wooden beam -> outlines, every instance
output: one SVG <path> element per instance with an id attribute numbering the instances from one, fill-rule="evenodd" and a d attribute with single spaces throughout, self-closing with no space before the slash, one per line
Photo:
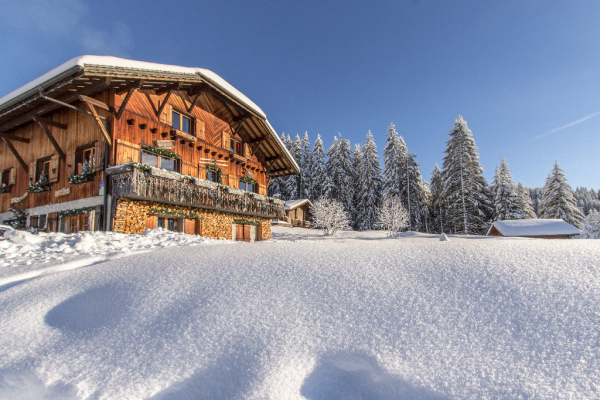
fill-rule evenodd
<path id="1" fill-rule="evenodd" d="M 158 112 L 157 110 L 156 115 L 159 119 L 161 114 L 169 99 L 172 93 L 172 90 L 169 90 L 165 98 L 162 103 L 159 107 Z"/>
<path id="2" fill-rule="evenodd" d="M 118 111 L 115 116 L 118 121 L 122 115 L 122 114 L 125 109 L 128 102 L 132 95 L 137 89 L 138 88 L 133 87 L 131 88 L 130 88 L 122 102 L 120 107 Z"/>
<path id="3" fill-rule="evenodd" d="M 286 167 L 277 169 L 271 171 L 272 175 L 274 173 L 285 171 L 290 169 Z"/>
<path id="4" fill-rule="evenodd" d="M 159 96 L 165 93 L 168 93 L 174 90 L 180 90 L 183 84 L 183 82 L 175 82 L 177 83 L 170 84 L 161 89 L 159 89 L 156 91 L 156 95 L 160 95 Z"/>
<path id="5" fill-rule="evenodd" d="M 42 129 L 46 135 L 57 152 L 61 159 L 66 160 L 66 155 L 61 148 L 48 128 L 45 122 L 42 122 L 39 118 L 34 118 L 34 119 L 39 125 Z"/>
<path id="6" fill-rule="evenodd" d="M 268 139 L 268 136 L 262 136 L 264 137 L 260 137 L 250 140 L 249 143 L 261 143 L 263 141 Z"/>
<path id="7" fill-rule="evenodd" d="M 233 122 L 243 121 L 243 120 L 251 117 L 252 116 L 248 113 L 244 113 L 237 116 L 234 116 L 232 119 Z"/>
<path id="8" fill-rule="evenodd" d="M 188 94 L 189 96 L 193 96 L 203 92 L 207 90 L 209 88 L 207 84 L 203 83 L 188 90 Z"/>
<path id="9" fill-rule="evenodd" d="M 189 114 L 190 113 L 191 113 L 194 107 L 202 93 L 202 90 L 199 90 L 195 95 L 195 96 L 193 100 L 187 110 Z"/>
<path id="10" fill-rule="evenodd" d="M 52 126 L 58 128 L 62 130 L 66 130 L 68 126 L 65 124 L 57 122 L 54 121 L 49 119 L 37 116 L 33 116 L 33 120 L 39 123 L 42 123 L 48 126 Z"/>
<path id="11" fill-rule="evenodd" d="M 0 133 L 0 138 L 4 138 L 2 139 L 17 141 L 25 143 L 30 143 L 30 139 L 20 137 L 10 134 Z"/>
<path id="12" fill-rule="evenodd" d="M 117 95 L 121 95 L 130 91 L 130 89 L 141 89 L 143 86 L 145 81 L 141 79 L 129 83 L 124 86 L 117 89 L 116 93 Z"/>
<path id="13" fill-rule="evenodd" d="M 6 144 L 19 163 L 26 173 L 30 173 L 29 172 L 28 166 L 20 156 L 10 141 L 2 137 L 2 139 Z"/>
<path id="14" fill-rule="evenodd" d="M 103 134 L 109 146 L 112 146 L 112 140 L 106 128 L 106 127 L 100 118 L 95 109 L 93 104 L 86 102 L 86 104 L 90 110 L 93 115 Z"/>
<path id="15" fill-rule="evenodd" d="M 277 160 L 281 158 L 283 156 L 279 155 L 275 155 L 277 156 L 269 157 L 265 158 L 265 162 Z"/>
<path id="16" fill-rule="evenodd" d="M 95 106 L 105 110 L 111 113 L 115 112 L 114 111 L 113 107 L 111 107 L 102 102 L 89 97 L 84 95 L 78 95 L 78 99 L 83 102 L 87 103 L 88 105 L 91 104 Z"/>

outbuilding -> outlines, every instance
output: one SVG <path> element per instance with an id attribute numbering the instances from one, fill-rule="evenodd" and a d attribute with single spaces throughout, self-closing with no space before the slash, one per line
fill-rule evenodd
<path id="1" fill-rule="evenodd" d="M 579 229 L 560 219 L 522 219 L 520 220 L 508 220 L 494 221 L 487 233 L 487 236 L 521 237 L 552 239 L 564 239 L 581 234 Z"/>

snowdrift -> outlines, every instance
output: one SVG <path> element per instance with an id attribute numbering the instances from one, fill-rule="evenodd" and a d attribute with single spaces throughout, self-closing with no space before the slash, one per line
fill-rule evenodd
<path id="1" fill-rule="evenodd" d="M 433 240 L 414 238 L 325 241 L 289 241 L 202 245 L 160 249 L 22 281 L 0 291 L 0 398 L 16 399 L 362 399 L 599 398 L 600 394 L 600 352 L 598 329 L 600 322 L 600 247 L 593 240 L 455 240 L 441 243 L 435 235 Z"/>

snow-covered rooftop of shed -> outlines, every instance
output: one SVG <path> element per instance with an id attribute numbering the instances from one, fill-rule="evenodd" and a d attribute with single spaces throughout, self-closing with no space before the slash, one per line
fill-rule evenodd
<path id="1" fill-rule="evenodd" d="M 295 200 L 291 200 L 286 202 L 285 205 L 285 210 L 291 210 L 296 208 L 306 203 L 309 203 L 310 206 L 312 206 L 312 203 L 308 200 L 310 199 L 299 199 Z"/>
<path id="2" fill-rule="evenodd" d="M 53 69 L 47 73 L 12 92 L 0 99 L 0 105 L 1 105 L 57 76 L 66 71 L 78 65 L 85 68 L 85 65 L 98 65 L 119 68 L 125 68 L 138 70 L 169 72 L 181 74 L 196 74 L 218 87 L 227 92 L 263 118 L 266 118 L 264 112 L 253 102 L 218 75 L 211 71 L 203 68 L 187 67 L 131 60 L 110 56 L 104 56 L 84 55 L 72 59 Z"/>
<path id="3" fill-rule="evenodd" d="M 581 233 L 580 230 L 560 219 L 524 219 L 520 220 L 514 220 L 496 221 L 491 225 L 494 227 L 504 236 L 541 236 L 564 235 L 577 235 Z"/>

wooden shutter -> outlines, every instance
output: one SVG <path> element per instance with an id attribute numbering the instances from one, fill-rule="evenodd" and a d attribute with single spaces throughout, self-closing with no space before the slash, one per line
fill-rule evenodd
<path id="1" fill-rule="evenodd" d="M 36 171 L 36 167 L 37 163 L 35 162 L 34 162 L 29 165 L 29 184 L 31 184 L 35 183 Z"/>
<path id="2" fill-rule="evenodd" d="M 93 161 L 92 170 L 95 171 L 100 171 L 104 170 L 104 167 L 105 145 L 103 141 L 97 141 L 95 144 L 94 152 L 93 157 Z"/>
<path id="3" fill-rule="evenodd" d="M 76 166 L 76 151 L 71 151 L 67 153 L 66 161 L 67 165 L 68 176 L 71 176 L 75 174 Z"/>
<path id="4" fill-rule="evenodd" d="M 53 155 L 51 158 L 50 162 L 49 171 L 49 181 L 50 183 L 57 182 L 59 179 L 59 159 L 60 161 L 59 155 Z"/>
<path id="5" fill-rule="evenodd" d="M 236 241 L 244 241 L 244 225 L 242 224 L 236 224 Z"/>
<path id="6" fill-rule="evenodd" d="M 161 122 L 170 126 L 172 126 L 172 113 L 173 109 L 172 105 L 168 104 L 163 108 L 163 110 L 160 116 L 160 122 Z"/>
<path id="7" fill-rule="evenodd" d="M 244 241 L 249 242 L 250 240 L 250 225 L 244 225 Z"/>
<path id="8" fill-rule="evenodd" d="M 224 131 L 222 134 L 222 146 L 225 150 L 229 151 L 231 147 L 231 140 L 230 135 L 228 132 Z"/>
<path id="9" fill-rule="evenodd" d="M 8 186 L 9 185 L 15 185 L 16 183 L 16 167 L 15 169 L 14 167 L 10 169 L 9 178 Z"/>
<path id="10" fill-rule="evenodd" d="M 203 140 L 204 140 L 205 136 L 205 123 L 201 119 L 197 118 L 195 120 L 195 135 Z"/>

